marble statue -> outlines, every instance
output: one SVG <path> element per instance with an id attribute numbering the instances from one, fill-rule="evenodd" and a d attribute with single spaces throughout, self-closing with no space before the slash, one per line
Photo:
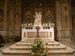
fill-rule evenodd
<path id="1" fill-rule="evenodd" d="M 42 17 L 41 12 L 37 13 L 37 12 L 34 13 L 37 14 L 33 17 L 35 18 L 34 22 L 34 26 L 38 26 L 42 25 L 41 21 Z"/>

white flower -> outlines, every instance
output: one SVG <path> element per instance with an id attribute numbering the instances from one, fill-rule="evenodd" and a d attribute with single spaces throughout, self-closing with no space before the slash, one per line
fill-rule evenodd
<path id="1" fill-rule="evenodd" d="M 37 46 L 37 44 L 34 44 L 34 46 Z"/>
<path id="2" fill-rule="evenodd" d="M 36 53 L 32 52 L 31 55 L 34 55 Z"/>

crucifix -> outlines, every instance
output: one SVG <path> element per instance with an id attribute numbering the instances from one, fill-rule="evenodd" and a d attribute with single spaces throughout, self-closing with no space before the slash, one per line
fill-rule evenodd
<path id="1" fill-rule="evenodd" d="M 36 36 L 38 38 L 40 38 L 39 33 L 39 31 L 40 27 L 38 26 L 36 26 L 37 33 Z"/>

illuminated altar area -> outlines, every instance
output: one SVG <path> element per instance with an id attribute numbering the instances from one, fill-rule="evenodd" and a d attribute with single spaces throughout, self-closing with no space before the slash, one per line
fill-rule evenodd
<path id="1" fill-rule="evenodd" d="M 38 26 L 39 27 L 38 36 L 43 39 L 44 38 L 46 38 L 47 40 L 47 38 L 51 40 L 54 40 L 54 27 L 51 27 L 55 25 L 54 24 L 49 22 L 50 23 L 43 23 L 42 25 L 42 17 L 41 12 L 37 13 L 39 12 L 35 12 L 36 15 L 34 16 L 35 20 L 34 19 L 34 24 L 30 23 L 25 23 L 21 25 L 22 27 L 22 41 L 26 39 L 27 38 L 38 38 L 37 35 L 37 31 L 36 27 Z"/>
<path id="2" fill-rule="evenodd" d="M 49 39 L 54 40 L 54 27 L 46 26 L 41 26 L 39 32 L 40 39 L 41 38 L 48 38 Z M 23 26 L 22 29 L 22 40 L 25 40 L 27 38 L 35 38 L 36 36 L 36 32 L 37 32 L 34 26 Z"/>
<path id="3" fill-rule="evenodd" d="M 20 42 L 13 44 L 15 45 L 10 46 L 7 48 L 3 50 L 2 49 L 3 56 L 31 56 L 30 52 L 31 53 L 32 53 L 31 49 L 33 49 L 31 47 L 33 42 L 35 41 L 32 40 L 37 40 L 37 41 L 42 39 L 43 41 L 43 45 L 44 43 L 46 50 L 45 48 L 46 54 L 46 56 L 72 56 L 74 52 L 74 50 L 73 49 L 66 46 L 58 42 L 54 41 L 54 23 L 49 23 L 51 22 L 47 23 L 43 23 L 42 25 L 41 18 L 40 16 L 42 15 L 40 13 L 36 13 L 35 17 L 36 15 L 35 19 L 34 24 L 30 23 L 25 23 L 21 25 L 22 29 L 21 28 L 22 32 L 22 37 L 21 35 L 22 38 Z M 33 47 L 34 45 L 36 48 L 36 44 L 34 43 Z M 37 43 L 38 43 L 40 42 L 35 42 Z"/>

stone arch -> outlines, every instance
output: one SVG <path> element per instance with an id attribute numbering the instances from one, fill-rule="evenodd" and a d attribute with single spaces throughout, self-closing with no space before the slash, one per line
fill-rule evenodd
<path id="1" fill-rule="evenodd" d="M 31 16 L 32 16 L 30 11 L 28 10 L 25 15 L 26 20 L 25 21 L 26 23 L 30 23 L 31 21 Z"/>
<path id="2" fill-rule="evenodd" d="M 47 23 L 52 22 L 52 14 L 50 10 L 48 10 L 46 14 L 46 21 Z"/>
<path id="3" fill-rule="evenodd" d="M 19 25 L 19 13 L 16 13 L 15 18 L 15 24 L 18 25 Z"/>

